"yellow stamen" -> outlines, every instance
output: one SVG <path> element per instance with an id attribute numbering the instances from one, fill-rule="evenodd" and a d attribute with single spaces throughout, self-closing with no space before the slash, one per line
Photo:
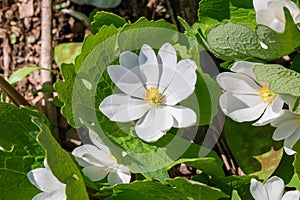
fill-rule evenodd
<path id="1" fill-rule="evenodd" d="M 259 92 L 260 99 L 261 98 L 264 103 L 271 104 L 274 100 L 276 96 L 276 94 L 270 91 L 268 87 L 269 86 L 264 86 L 266 87 L 262 87 L 258 92 Z"/>
<path id="2" fill-rule="evenodd" d="M 110 158 L 112 158 L 113 160 L 117 160 L 116 159 L 110 152 L 110 156 L 109 154 Z"/>
<path id="3" fill-rule="evenodd" d="M 296 120 L 298 124 L 299 123 L 300 125 L 300 116 L 296 116 Z"/>
<path id="4" fill-rule="evenodd" d="M 158 105 L 162 103 L 162 99 L 163 97 L 161 93 L 159 92 L 157 88 L 150 88 L 146 90 L 146 95 L 144 100 L 149 103 L 150 106 Z"/>

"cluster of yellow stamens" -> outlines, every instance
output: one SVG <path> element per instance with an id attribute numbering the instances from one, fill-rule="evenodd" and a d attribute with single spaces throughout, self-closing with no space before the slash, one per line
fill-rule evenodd
<path id="1" fill-rule="evenodd" d="M 149 103 L 150 106 L 158 105 L 162 103 L 163 95 L 159 92 L 157 88 L 150 88 L 146 90 L 146 95 L 144 100 Z"/>
<path id="2" fill-rule="evenodd" d="M 269 86 L 264 86 L 266 87 L 262 87 L 258 92 L 259 92 L 260 99 L 261 98 L 264 103 L 271 104 L 274 100 L 276 96 L 276 94 L 270 91 L 268 87 Z"/>

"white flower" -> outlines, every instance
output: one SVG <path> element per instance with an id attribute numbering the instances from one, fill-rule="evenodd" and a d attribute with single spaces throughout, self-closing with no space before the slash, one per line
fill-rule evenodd
<path id="1" fill-rule="evenodd" d="M 53 174 L 47 163 L 45 158 L 44 163 L 45 168 L 39 168 L 32 170 L 27 173 L 27 176 L 30 182 L 36 187 L 43 192 L 38 194 L 33 197 L 33 200 L 63 200 L 67 199 L 66 193 L 65 192 L 66 188 L 66 184 L 61 183 Z"/>
<path id="2" fill-rule="evenodd" d="M 273 135 L 273 139 L 277 141 L 282 140 L 284 140 L 284 148 L 285 152 L 289 155 L 296 153 L 296 152 L 292 150 L 293 145 L 300 139 L 300 115 L 290 112 L 292 111 L 285 110 L 282 116 L 281 116 L 275 120 L 271 123 L 272 126 L 277 127 Z"/>
<path id="3" fill-rule="evenodd" d="M 96 146 L 88 144 L 83 145 L 74 149 L 72 153 L 75 157 L 80 166 L 84 167 L 82 171 L 83 171 L 84 175 L 91 179 L 93 181 L 98 181 L 104 179 L 107 175 L 108 184 L 113 185 L 120 183 L 129 183 L 131 178 L 131 174 L 129 169 L 123 165 L 119 165 L 116 160 L 110 152 L 109 148 L 103 144 L 99 141 L 90 133 L 91 140 Z"/>
<path id="4" fill-rule="evenodd" d="M 107 116 L 110 120 L 120 122 L 128 122 L 134 120 L 138 120 L 135 127 L 135 131 L 138 137 L 148 142 L 152 142 L 156 141 L 166 134 L 167 131 L 173 127 L 180 128 L 192 126 L 196 123 L 196 115 L 194 111 L 188 108 L 181 106 L 176 106 L 176 104 L 189 97 L 194 91 L 196 80 L 196 65 L 193 61 L 188 59 L 182 60 L 177 63 L 177 59 L 176 52 L 170 44 L 166 43 L 159 50 L 157 57 L 151 47 L 147 45 L 143 45 L 139 56 L 131 52 L 123 52 L 120 56 L 120 65 L 112 65 L 108 67 L 108 72 L 110 77 L 115 84 L 124 94 L 113 94 L 105 98 L 99 107 L 102 113 Z"/>
<path id="5" fill-rule="evenodd" d="M 274 30 L 278 32 L 283 32 L 285 28 L 285 24 L 286 22 L 283 7 L 287 8 L 291 14 L 295 23 L 299 23 L 300 21 L 300 10 L 296 4 L 292 1 L 290 0 L 253 0 L 254 10 L 255 8 L 256 14 L 256 18 L 257 24 L 261 24 L 269 27 Z"/>
<path id="6" fill-rule="evenodd" d="M 240 61 L 235 63 L 231 69 L 235 73 L 227 72 L 222 73 L 217 76 L 217 81 L 220 85 L 225 91 L 224 94 L 221 95 L 219 103 L 222 110 L 225 114 L 234 120 L 238 122 L 252 121 L 261 118 L 252 125 L 261 126 L 269 123 L 281 115 L 284 102 L 280 97 L 280 96 L 270 91 L 267 83 L 260 82 L 256 80 L 256 77 L 253 71 L 253 68 L 256 63 Z"/>
<path id="7" fill-rule="evenodd" d="M 262 183 L 253 178 L 251 180 L 250 191 L 255 200 L 299 200 L 300 194 L 299 190 L 286 192 L 283 196 L 285 186 L 283 181 L 280 177 L 273 176 L 263 185 Z"/>

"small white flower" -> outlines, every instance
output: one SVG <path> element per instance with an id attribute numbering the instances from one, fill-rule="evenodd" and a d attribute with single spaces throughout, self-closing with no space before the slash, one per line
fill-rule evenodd
<path id="1" fill-rule="evenodd" d="M 143 45 L 139 56 L 131 52 L 123 52 L 120 56 L 120 65 L 113 65 L 108 67 L 108 72 L 110 77 L 115 84 L 124 94 L 114 94 L 105 98 L 99 107 L 100 111 L 112 121 L 123 122 L 129 122 L 134 120 L 138 120 L 135 127 L 135 131 L 138 137 L 147 142 L 155 142 L 163 136 L 173 127 L 180 128 L 192 126 L 196 123 L 196 115 L 194 111 L 185 107 L 175 105 L 187 98 L 194 92 L 196 80 L 196 65 L 193 61 L 188 59 L 182 60 L 177 63 L 177 58 L 175 49 L 170 44 L 166 43 L 160 49 L 157 56 L 151 47 L 147 45 Z"/>
<path id="2" fill-rule="evenodd" d="M 110 152 L 109 148 L 103 144 L 99 141 L 90 133 L 91 140 L 96 146 L 88 144 L 83 145 L 74 149 L 72 153 L 75 157 L 80 166 L 84 167 L 82 171 L 83 171 L 84 175 L 91 179 L 93 181 L 98 181 L 104 179 L 107 175 L 108 184 L 113 185 L 120 183 L 129 183 L 131 178 L 131 174 L 129 169 L 122 165 L 118 164 L 116 160 Z"/>
<path id="3" fill-rule="evenodd" d="M 290 112 L 292 111 L 285 110 L 283 114 L 278 118 L 271 123 L 272 126 L 277 127 L 273 135 L 273 139 L 277 141 L 282 140 L 284 140 L 284 148 L 285 152 L 289 155 L 296 153 L 296 152 L 292 150 L 293 145 L 300 139 L 300 115 Z"/>
<path id="4" fill-rule="evenodd" d="M 283 7 L 286 7 L 290 12 L 292 16 L 295 23 L 299 23 L 300 21 L 300 10 L 296 4 L 293 1 L 289 0 L 253 0 L 254 10 L 255 8 L 256 14 L 256 18 L 257 24 L 261 24 L 269 27 L 274 30 L 278 32 L 283 32 L 285 28 L 285 24 L 286 22 Z"/>
<path id="5" fill-rule="evenodd" d="M 61 183 L 53 174 L 47 163 L 45 158 L 44 163 L 45 168 L 39 168 L 32 170 L 27 173 L 27 176 L 30 182 L 36 187 L 43 192 L 38 194 L 33 197 L 33 200 L 66 200 L 67 198 L 65 191 L 66 189 L 66 184 Z"/>
<path id="6" fill-rule="evenodd" d="M 262 183 L 253 178 L 251 180 L 250 191 L 252 195 L 255 200 L 299 200 L 300 194 L 299 190 L 286 192 L 283 196 L 285 186 L 283 181 L 280 177 L 273 176 L 263 185 Z"/>
<path id="7" fill-rule="evenodd" d="M 261 82 L 256 80 L 256 77 L 253 71 L 253 68 L 256 63 L 241 61 L 234 64 L 231 70 L 237 73 L 226 72 L 222 73 L 217 76 L 217 81 L 221 87 L 226 91 L 221 95 L 219 103 L 222 110 L 225 114 L 237 122 L 241 122 L 252 121 L 261 118 L 252 125 L 261 126 L 269 123 L 281 115 L 284 102 L 280 96 L 270 91 L 267 83 Z"/>

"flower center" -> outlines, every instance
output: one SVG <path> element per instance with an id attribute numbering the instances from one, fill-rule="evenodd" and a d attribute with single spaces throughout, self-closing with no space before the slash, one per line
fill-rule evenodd
<path id="1" fill-rule="evenodd" d="M 268 87 L 269 86 L 264 86 L 266 87 L 262 87 L 258 92 L 259 92 L 260 99 L 261 98 L 264 103 L 271 104 L 274 100 L 276 96 L 276 94 L 270 91 Z"/>
<path id="2" fill-rule="evenodd" d="M 162 99 L 163 97 L 161 93 L 159 92 L 157 88 L 150 88 L 146 90 L 146 95 L 144 100 L 149 103 L 150 106 L 158 105 L 162 103 Z"/>

